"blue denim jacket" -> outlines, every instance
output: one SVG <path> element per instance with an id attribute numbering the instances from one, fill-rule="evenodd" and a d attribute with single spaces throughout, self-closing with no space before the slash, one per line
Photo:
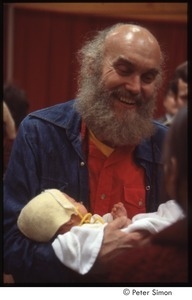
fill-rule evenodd
<path id="1" fill-rule="evenodd" d="M 46 283 L 73 282 L 75 279 L 73 272 L 66 267 L 62 265 L 55 255 L 51 246 L 51 241 L 48 243 L 38 243 L 31 241 L 22 235 L 19 231 L 16 224 L 17 218 L 23 206 L 32 198 L 43 190 L 49 188 L 57 188 L 67 193 L 72 197 L 81 201 L 88 206 L 89 204 L 89 192 L 88 171 L 86 162 L 86 158 L 82 150 L 82 144 L 80 132 L 81 124 L 81 119 L 78 113 L 73 109 L 74 100 L 61 104 L 57 105 L 33 112 L 26 117 L 21 124 L 15 141 L 13 147 L 8 167 L 4 179 L 4 271 L 12 274 L 17 282 L 26 283 L 41 282 Z M 135 148 L 135 161 L 145 169 L 146 179 L 146 195 L 147 211 L 151 212 L 156 210 L 161 201 L 160 196 L 162 172 L 161 154 L 163 141 L 166 133 L 166 127 L 154 121 L 155 127 L 155 134 L 149 139 L 145 140 Z"/>

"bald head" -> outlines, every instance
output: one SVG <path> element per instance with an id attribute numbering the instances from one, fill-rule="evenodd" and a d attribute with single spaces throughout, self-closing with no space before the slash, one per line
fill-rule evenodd
<path id="1" fill-rule="evenodd" d="M 112 29 L 108 31 L 107 38 L 112 37 L 112 36 L 115 37 L 119 35 L 124 36 L 125 36 L 126 39 L 131 41 L 132 39 L 132 38 L 136 37 L 142 39 L 143 41 L 143 38 L 152 43 L 154 42 L 158 44 L 157 40 L 156 39 L 152 34 L 150 31 L 143 27 L 137 25 L 129 24 L 118 24 L 115 26 L 110 28 Z"/>
<path id="2" fill-rule="evenodd" d="M 141 53 L 142 57 L 145 52 L 149 56 L 153 55 L 155 60 L 158 65 L 159 63 L 161 74 L 164 57 L 159 44 L 157 40 L 151 32 L 147 29 L 141 26 L 132 24 L 121 23 L 117 23 L 117 24 L 99 31 L 92 39 L 88 40 L 84 45 L 78 52 L 78 58 L 80 66 L 80 75 L 79 80 L 87 80 L 87 75 L 88 73 L 90 78 L 90 70 L 91 68 L 94 74 L 100 76 L 100 72 L 103 62 L 105 52 L 116 50 L 114 49 L 119 46 L 123 51 L 127 51 L 130 49 L 136 50 Z"/>
<path id="3" fill-rule="evenodd" d="M 160 66 L 162 62 L 162 53 L 159 44 L 157 40 L 150 31 L 143 27 L 137 25 L 127 24 L 117 24 L 117 26 L 111 28 L 106 37 L 105 44 L 105 52 L 111 51 L 111 49 L 115 49 L 120 46 L 122 53 L 131 50 L 143 56 L 144 59 L 149 57 L 157 62 L 155 63 Z"/>

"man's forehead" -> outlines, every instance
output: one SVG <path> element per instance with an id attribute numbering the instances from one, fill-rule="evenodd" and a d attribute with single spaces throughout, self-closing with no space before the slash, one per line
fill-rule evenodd
<path id="1" fill-rule="evenodd" d="M 138 61 L 130 58 L 131 59 L 127 58 L 126 58 L 120 55 L 121 56 L 116 57 L 116 58 L 113 63 L 115 65 L 124 65 L 130 68 L 134 69 L 138 67 L 139 66 L 141 66 L 140 61 L 138 66 Z M 144 66 L 146 64 L 148 68 L 155 71 L 158 70 L 158 66 L 157 68 L 155 63 L 155 66 L 151 61 L 145 60 L 147 61 L 143 61 Z"/>
<path id="2" fill-rule="evenodd" d="M 154 60 L 158 66 L 159 63 L 160 65 L 161 57 L 161 51 L 158 42 L 149 34 L 139 35 L 134 35 L 138 32 L 132 32 L 134 31 L 129 32 L 125 31 L 125 32 L 116 33 L 115 35 L 109 35 L 105 42 L 105 47 L 104 54 L 109 57 L 109 56 L 112 58 L 117 59 L 118 56 L 123 56 L 131 61 L 131 56 L 136 58 L 137 57 L 143 57 L 143 59 Z"/>
<path id="3" fill-rule="evenodd" d="M 142 73 L 150 71 L 156 74 L 160 72 L 160 67 L 161 69 L 160 62 L 160 58 L 155 55 L 151 54 L 144 55 L 142 52 L 140 53 L 136 51 L 127 51 L 125 55 L 121 54 L 123 53 L 119 51 L 111 51 L 107 53 L 105 57 L 106 61 L 106 65 L 112 66 L 116 68 L 120 67 L 118 66 L 123 66 L 130 70 L 134 71 L 138 71 Z"/>

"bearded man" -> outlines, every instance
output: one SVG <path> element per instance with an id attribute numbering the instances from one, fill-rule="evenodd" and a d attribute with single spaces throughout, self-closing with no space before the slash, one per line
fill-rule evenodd
<path id="1" fill-rule="evenodd" d="M 4 214 L 5 223 L 4 258 L 4 272 L 13 274 L 15 282 L 71 283 L 77 282 L 73 272 L 61 263 L 52 247 L 52 242 L 44 243 L 31 242 L 20 233 L 16 225 L 18 215 L 25 204 L 31 199 L 44 190 L 52 188 L 58 189 L 84 204 L 93 213 L 104 214 L 110 211 L 114 204 L 120 201 L 124 203 L 130 219 L 137 213 L 156 211 L 160 203 L 161 197 L 161 181 L 162 173 L 161 150 L 166 131 L 164 126 L 152 121 L 157 92 L 161 84 L 163 56 L 158 41 L 147 29 L 137 25 L 127 24 L 117 24 L 100 32 L 79 51 L 79 59 L 81 66 L 79 74 L 79 87 L 76 100 L 70 101 L 31 113 L 25 119 L 19 129 L 4 182 L 5 189 Z M 98 255 L 98 259 L 118 248 L 124 248 L 131 244 L 137 243 L 138 236 L 133 233 L 127 234 L 121 231 L 126 222 L 126 218 L 121 217 L 105 227 L 101 250 Z"/>

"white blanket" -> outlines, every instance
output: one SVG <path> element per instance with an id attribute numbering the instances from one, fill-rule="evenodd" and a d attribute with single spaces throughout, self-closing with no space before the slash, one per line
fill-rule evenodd
<path id="1" fill-rule="evenodd" d="M 180 206 L 173 200 L 170 200 L 165 203 L 164 203 L 159 206 L 157 211 L 152 213 L 143 213 L 135 215 L 132 219 L 132 223 L 126 228 L 121 230 L 128 232 L 126 233 L 131 232 L 139 230 L 146 230 L 153 234 L 154 234 L 160 231 L 166 227 L 167 227 L 173 223 L 184 217 L 184 213 Z"/>
<path id="2" fill-rule="evenodd" d="M 81 274 L 86 274 L 90 270 L 94 263 L 100 250 L 103 238 L 103 230 L 107 223 L 105 224 L 85 224 L 81 226 L 75 226 L 68 232 L 62 235 L 58 235 L 52 244 L 54 250 L 56 255 L 63 264 L 71 269 L 80 273 Z"/>
<path id="3" fill-rule="evenodd" d="M 104 233 L 104 229 L 107 224 L 108 223 L 102 224 L 95 223 L 97 224 L 85 224 L 81 226 L 77 226 L 73 227 L 70 231 L 62 235 L 58 235 L 52 244 L 55 253 L 58 258 L 64 265 L 77 272 L 81 274 L 86 274 L 90 270 L 94 263 L 100 250 L 102 243 Z M 178 204 L 174 200 L 170 200 L 165 203 L 161 204 L 156 212 L 152 213 L 146 213 L 135 215 L 132 220 L 132 224 L 127 227 L 121 230 L 128 233 L 139 230 L 148 230 L 153 234 L 158 232 L 180 219 L 184 217 L 184 213 Z M 111 214 L 107 214 L 102 217 L 109 222 L 112 220 Z"/>

